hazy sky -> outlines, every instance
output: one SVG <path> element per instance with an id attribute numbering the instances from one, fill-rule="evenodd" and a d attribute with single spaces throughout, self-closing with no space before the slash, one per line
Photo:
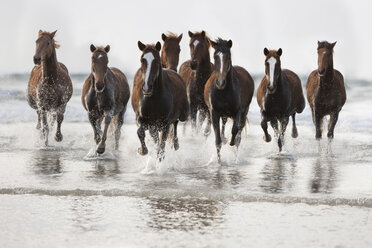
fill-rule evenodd
<path id="1" fill-rule="evenodd" d="M 183 33 L 180 63 L 189 58 L 188 37 L 187 30 L 198 31 L 205 30 L 211 38 L 220 37 L 233 40 L 232 54 L 233 64 L 243 65 L 250 73 L 263 73 L 264 69 L 263 47 L 276 49 L 280 47 L 283 49 L 282 66 L 291 69 L 300 74 L 307 74 L 317 66 L 317 56 L 316 52 L 317 40 L 337 41 L 334 61 L 335 67 L 342 71 L 346 77 L 363 78 L 372 78 L 372 55 L 371 51 L 372 31 L 371 1 L 342 0 L 336 1 L 316 0 L 302 1 L 296 0 L 248 1 L 216 0 L 210 1 L 196 0 L 178 1 L 174 0 L 128 1 L 91 0 L 79 1 L 26 0 L 22 1 L 12 0 L 1 0 L 0 5 L 1 54 L 0 65 L 0 73 L 30 72 L 33 66 L 32 60 L 35 50 L 35 42 L 39 29 L 50 31 L 58 30 L 56 39 L 62 47 L 56 51 L 58 59 L 66 65 L 70 72 L 90 72 L 90 44 L 102 45 L 111 44 L 111 50 L 109 54 L 110 65 L 117 67 L 132 75 L 139 66 L 140 52 L 137 47 L 137 41 L 140 40 L 145 43 L 154 43 L 161 40 L 161 32 L 172 31 L 178 34 Z"/>

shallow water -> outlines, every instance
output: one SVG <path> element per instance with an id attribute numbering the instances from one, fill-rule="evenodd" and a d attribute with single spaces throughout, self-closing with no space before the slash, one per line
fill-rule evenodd
<path id="1" fill-rule="evenodd" d="M 175 152 L 167 144 L 166 159 L 160 163 L 155 159 L 155 149 L 151 139 L 147 138 L 151 155 L 143 157 L 137 154 L 138 142 L 132 109 L 129 105 L 122 131 L 119 151 L 113 151 L 110 136 L 107 152 L 99 158 L 90 156 L 94 147 L 92 131 L 85 112 L 81 105 L 80 96 L 84 75 L 75 75 L 73 79 L 75 93 L 68 105 L 62 129 L 64 140 L 60 144 L 51 140 L 50 147 L 43 147 L 36 129 L 36 114 L 27 104 L 25 96 L 27 76 L 12 76 L 0 78 L 0 216 L 0 247 L 214 247 L 365 247 L 372 246 L 372 154 L 372 115 L 370 95 L 372 88 L 372 82 L 356 81 L 347 81 L 348 100 L 341 113 L 335 132 L 335 139 L 330 143 L 325 139 L 319 142 L 314 140 L 314 131 L 308 106 L 298 118 L 299 139 L 292 139 L 288 128 L 284 152 L 277 154 L 276 142 L 265 143 L 262 138 L 263 134 L 259 124 L 260 117 L 256 99 L 252 100 L 247 131 L 243 133 L 242 143 L 239 152 L 225 144 L 222 149 L 222 165 L 217 164 L 213 133 L 206 139 L 200 135 L 192 134 L 188 127 L 183 134 L 181 124 L 179 130 L 180 150 Z"/>

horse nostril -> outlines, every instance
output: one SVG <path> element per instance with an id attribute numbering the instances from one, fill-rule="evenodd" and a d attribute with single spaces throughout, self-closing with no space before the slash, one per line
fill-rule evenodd
<path id="1" fill-rule="evenodd" d="M 325 69 L 323 68 L 322 70 L 318 70 L 318 73 L 321 74 L 321 75 L 325 73 Z"/>
<path id="2" fill-rule="evenodd" d="M 35 64 L 39 65 L 41 62 L 41 58 L 39 57 L 35 57 L 35 55 L 33 59 L 34 63 Z"/>
<path id="3" fill-rule="evenodd" d="M 192 70 L 195 70 L 197 67 L 197 61 L 193 60 L 192 62 L 191 60 L 190 66 Z"/>

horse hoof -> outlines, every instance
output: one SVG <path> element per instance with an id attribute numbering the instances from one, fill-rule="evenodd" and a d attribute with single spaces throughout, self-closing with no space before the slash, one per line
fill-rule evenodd
<path id="1" fill-rule="evenodd" d="M 293 138 L 297 138 L 298 136 L 298 132 L 296 131 L 292 131 L 292 136 Z"/>
<path id="2" fill-rule="evenodd" d="M 332 133 L 328 133 L 327 136 L 329 139 L 333 139 L 334 138 L 334 134 Z"/>
<path id="3" fill-rule="evenodd" d="M 96 151 L 98 154 L 103 154 L 105 151 L 105 147 L 103 146 L 99 146 Z"/>
<path id="4" fill-rule="evenodd" d="M 55 137 L 55 141 L 60 142 L 63 140 L 63 136 L 60 132 L 59 134 L 56 134 Z"/>
<path id="5" fill-rule="evenodd" d="M 271 136 L 269 135 L 265 136 L 264 137 L 264 141 L 267 142 L 271 142 Z"/>
<path id="6" fill-rule="evenodd" d="M 176 152 L 179 148 L 179 144 L 177 140 L 175 143 L 174 141 L 174 148 Z"/>
<path id="7" fill-rule="evenodd" d="M 148 153 L 148 149 L 146 147 L 142 148 L 143 147 L 139 148 L 138 149 L 138 153 L 143 156 L 147 154 Z"/>
<path id="8" fill-rule="evenodd" d="M 321 135 L 317 135 L 315 136 L 316 140 L 319 140 L 323 137 Z"/>
<path id="9" fill-rule="evenodd" d="M 231 140 L 230 142 L 230 146 L 234 146 L 235 144 L 235 140 Z"/>

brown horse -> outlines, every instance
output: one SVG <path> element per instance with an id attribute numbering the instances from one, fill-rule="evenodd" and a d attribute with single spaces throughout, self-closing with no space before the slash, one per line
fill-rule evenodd
<path id="1" fill-rule="evenodd" d="M 232 135 L 230 145 L 233 146 L 239 147 L 241 139 L 241 132 L 245 125 L 247 115 L 253 94 L 254 90 L 254 82 L 251 76 L 244 68 L 237 66 L 232 66 L 231 54 L 230 50 L 232 46 L 232 40 L 227 41 L 219 39 L 215 42 L 211 40 L 211 46 L 215 49 L 214 58 L 214 70 L 207 82 L 204 91 L 204 99 L 209 109 L 215 134 L 215 141 L 217 150 L 218 160 L 220 163 L 220 151 L 222 143 L 220 129 L 220 118 L 223 118 L 223 129 L 226 122 L 227 118 L 232 118 L 234 122 L 232 129 Z"/>
<path id="2" fill-rule="evenodd" d="M 336 43 L 328 43 L 327 41 L 319 42 L 318 40 L 318 69 L 311 72 L 308 78 L 306 89 L 307 89 L 307 99 L 311 108 L 313 121 L 316 129 L 316 139 L 320 139 L 322 136 L 322 120 L 326 115 L 330 115 L 330 119 L 328 127 L 328 132 L 327 137 L 331 140 L 334 136 L 334 129 L 337 122 L 339 113 L 346 101 L 346 93 L 344 85 L 344 80 L 342 74 L 337 70 L 333 68 L 333 49 Z"/>
<path id="3" fill-rule="evenodd" d="M 208 106 L 204 103 L 204 89 L 205 85 L 211 74 L 213 69 L 213 65 L 210 61 L 210 55 L 209 50 L 210 44 L 209 39 L 204 31 L 196 33 L 189 31 L 190 41 L 190 49 L 191 59 L 183 63 L 180 68 L 180 74 L 183 78 L 186 83 L 187 87 L 188 98 L 190 106 L 190 115 L 192 122 L 193 128 L 196 128 L 196 118 L 198 110 L 199 112 L 199 128 L 200 128 L 205 118 L 208 117 L 208 122 L 207 126 L 205 130 L 205 135 L 208 135 L 210 132 L 210 122 Z"/>
<path id="4" fill-rule="evenodd" d="M 292 116 L 292 137 L 296 138 L 298 134 L 295 121 L 295 115 L 302 112 L 305 106 L 305 102 L 300 79 L 294 72 L 286 69 L 281 70 L 281 64 L 280 57 L 282 54 L 282 49 L 274 50 L 269 51 L 266 47 L 263 52 L 266 57 L 265 62 L 265 75 L 260 84 L 257 90 L 257 102 L 261 109 L 261 126 L 265 134 L 264 139 L 267 143 L 271 141 L 271 137 L 267 130 L 268 127 L 267 122 L 269 121 L 278 138 L 279 151 L 281 151 L 284 144 L 284 134 L 289 120 L 289 116 Z M 280 123 L 280 131 L 278 125 L 278 120 Z"/>
<path id="5" fill-rule="evenodd" d="M 177 71 L 177 69 L 179 61 L 179 55 L 181 50 L 179 44 L 182 38 L 182 34 L 181 33 L 178 37 L 176 34 L 172 33 L 168 33 L 167 35 L 163 33 L 162 35 L 162 39 L 164 43 L 161 52 L 161 63 L 163 68 L 171 69 L 175 71 Z"/>
<path id="6" fill-rule="evenodd" d="M 54 37 L 57 31 L 51 33 L 41 31 L 40 29 L 36 43 L 36 51 L 33 59 L 35 65 L 31 73 L 28 85 L 28 104 L 37 111 L 38 119 L 37 129 L 41 129 L 41 133 L 46 146 L 48 145 L 48 137 L 49 133 L 48 120 L 48 114 L 52 114 L 53 120 L 57 119 L 57 128 L 55 136 L 55 140 L 58 142 L 62 141 L 63 137 L 61 130 L 61 125 L 63 121 L 66 105 L 72 95 L 73 89 L 71 80 L 69 76 L 67 68 L 61 63 L 57 62 L 56 50 L 59 46 L 54 39 Z"/>
<path id="7" fill-rule="evenodd" d="M 162 68 L 159 53 L 161 49 L 161 45 L 159 41 L 154 45 L 146 45 L 138 41 L 138 48 L 142 51 L 141 60 L 141 67 L 137 72 L 135 76 L 132 97 L 132 105 L 136 115 L 137 122 L 139 126 L 137 133 L 141 143 L 141 147 L 138 152 L 142 155 L 148 154 L 148 150 L 145 143 L 145 130 L 149 130 L 150 134 L 158 145 L 159 141 L 159 132 L 161 132 L 161 138 L 157 154 L 159 160 L 164 159 L 164 153 L 165 145 L 171 125 L 173 125 L 173 146 L 176 151 L 179 147 L 177 135 L 177 129 L 178 121 L 186 121 L 188 113 L 188 107 L 185 83 L 179 74 L 172 70 Z"/>
<path id="8" fill-rule="evenodd" d="M 121 127 L 123 124 L 126 107 L 130 94 L 128 82 L 126 77 L 119 69 L 112 67 L 108 67 L 108 58 L 107 54 L 110 50 L 110 46 L 102 47 L 96 47 L 92 44 L 89 49 L 92 53 L 92 61 L 91 72 L 83 85 L 82 96 L 82 104 L 87 111 L 89 120 L 93 128 L 95 141 L 98 146 L 96 151 L 99 155 L 105 152 L 105 144 L 107 137 L 107 131 L 113 117 L 116 117 L 115 142 L 115 149 L 118 149 L 121 132 Z M 101 124 L 104 118 L 104 130 L 102 135 Z"/>

